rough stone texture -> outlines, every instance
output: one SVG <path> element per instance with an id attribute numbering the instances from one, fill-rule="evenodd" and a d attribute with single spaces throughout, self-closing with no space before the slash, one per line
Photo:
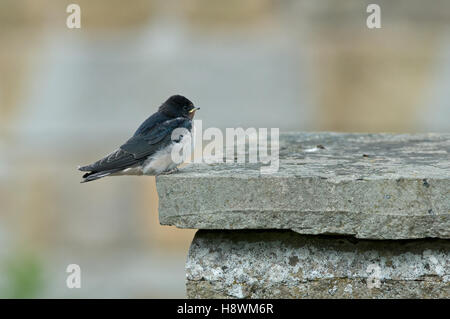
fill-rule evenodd
<path id="1" fill-rule="evenodd" d="M 260 164 L 192 164 L 176 174 L 157 177 L 157 187 L 160 199 L 159 204 L 160 224 L 187 228 L 210 229 L 290 229 L 303 234 L 340 234 L 371 239 L 450 238 L 450 134 L 393 135 L 388 134 L 291 133 L 280 136 L 280 170 L 272 175 L 260 175 Z M 320 144 L 325 148 L 316 148 Z"/>
<path id="2" fill-rule="evenodd" d="M 387 241 L 360 240 L 349 237 L 315 236 L 301 235 L 291 231 L 276 230 L 272 231 L 216 231 L 198 230 L 191 246 L 186 264 L 187 278 L 187 293 L 189 298 L 450 298 L 450 241 L 438 239 Z"/>

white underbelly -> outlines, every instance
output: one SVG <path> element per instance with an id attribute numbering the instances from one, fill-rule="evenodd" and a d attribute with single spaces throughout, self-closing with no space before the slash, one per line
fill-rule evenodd
<path id="1" fill-rule="evenodd" d="M 143 174 L 148 175 L 157 175 L 165 171 L 173 170 L 177 165 L 172 159 L 172 155 L 171 153 L 173 146 L 171 145 L 157 152 L 146 160 L 142 166 L 142 170 Z"/>
<path id="2" fill-rule="evenodd" d="M 192 154 L 193 146 L 193 142 L 192 135 L 181 138 L 180 143 L 173 143 L 165 148 L 158 151 L 147 159 L 142 166 L 142 170 L 143 174 L 148 175 L 157 175 L 163 172 L 172 170 L 183 163 L 179 161 L 184 157 L 183 151 L 187 146 L 189 149 L 189 154 Z M 177 145 L 176 153 L 176 163 L 174 160 L 172 152 L 175 145 Z"/>

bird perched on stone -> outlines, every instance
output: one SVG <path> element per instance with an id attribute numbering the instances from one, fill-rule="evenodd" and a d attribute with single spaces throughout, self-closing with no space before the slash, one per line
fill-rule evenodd
<path id="1" fill-rule="evenodd" d="M 152 175 L 167 174 L 176 171 L 179 164 L 173 160 L 171 154 L 174 146 L 179 143 L 186 143 L 187 137 L 192 141 L 192 120 L 195 113 L 199 108 L 195 107 L 191 101 L 180 95 L 174 95 L 169 98 L 159 107 L 158 111 L 145 120 L 130 139 L 116 150 L 105 157 L 92 164 L 77 168 L 81 171 L 87 171 L 83 176 L 82 183 L 92 181 L 104 177 L 112 175 Z"/>

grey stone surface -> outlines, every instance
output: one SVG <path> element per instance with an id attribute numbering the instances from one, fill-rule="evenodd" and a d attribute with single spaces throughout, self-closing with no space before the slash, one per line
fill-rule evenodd
<path id="1" fill-rule="evenodd" d="M 209 229 L 290 229 L 303 234 L 341 234 L 370 239 L 450 238 L 450 134 L 430 134 L 402 135 L 378 134 L 298 133 L 289 133 L 280 135 L 280 167 L 278 172 L 268 175 L 260 175 L 260 164 L 192 164 L 175 174 L 156 177 L 159 196 L 159 218 L 161 224 L 186 228 Z M 315 148 L 320 144 L 325 148 Z"/>
<path id="2" fill-rule="evenodd" d="M 294 232 L 281 230 L 265 231 L 246 230 L 240 231 L 218 231 L 198 230 L 191 246 L 186 264 L 187 280 L 187 294 L 189 298 L 450 298 L 450 241 L 438 239 L 387 241 L 360 240 L 352 238 L 301 235 Z"/>

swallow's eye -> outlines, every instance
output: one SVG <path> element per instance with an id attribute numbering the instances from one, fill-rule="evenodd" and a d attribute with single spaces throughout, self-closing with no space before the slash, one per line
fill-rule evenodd
<path id="1" fill-rule="evenodd" d="M 190 107 L 186 105 L 183 107 L 184 110 L 188 110 L 189 108 Z"/>

